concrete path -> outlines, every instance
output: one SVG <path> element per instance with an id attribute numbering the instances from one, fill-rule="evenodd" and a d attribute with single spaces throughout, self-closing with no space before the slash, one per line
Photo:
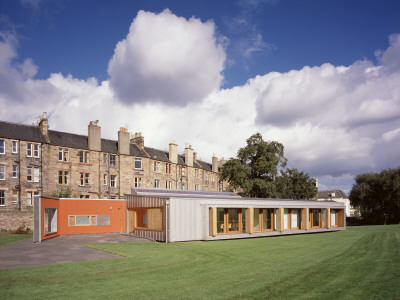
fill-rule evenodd
<path id="1" fill-rule="evenodd" d="M 101 234 L 65 235 L 45 240 L 40 243 L 33 243 L 32 239 L 12 244 L 4 247 L 0 247 L 0 269 L 45 265 L 95 260 L 101 259 L 116 258 L 120 256 L 98 250 L 80 245 L 78 243 L 112 243 L 135 242 L 153 242 L 146 239 L 115 233 L 103 233 Z"/>

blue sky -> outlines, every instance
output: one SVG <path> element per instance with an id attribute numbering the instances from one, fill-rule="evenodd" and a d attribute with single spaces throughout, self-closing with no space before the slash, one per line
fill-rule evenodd
<path id="1" fill-rule="evenodd" d="M 342 189 L 349 192 L 355 174 L 399 166 L 400 112 L 399 74 L 400 70 L 400 1 L 243 0 L 239 1 L 94 1 L 0 0 L 0 82 L 0 103 L 4 108 L 0 115 L 2 120 L 30 123 L 43 111 L 49 112 L 50 126 L 54 129 L 85 134 L 86 126 L 91 119 L 100 119 L 103 137 L 115 139 L 118 127 L 125 126 L 132 132 L 143 131 L 146 145 L 164 149 L 171 140 L 176 140 L 182 149 L 188 143 L 192 144 L 203 160 L 210 161 L 213 152 L 222 157 L 231 157 L 252 133 L 260 131 L 267 140 L 278 140 L 284 144 L 290 167 L 296 167 L 318 177 L 321 189 Z"/>
<path id="2" fill-rule="evenodd" d="M 88 1 L 25 1 L 1 0 L 0 11 L 10 22 L 3 22 L 16 28 L 16 32 L 20 38 L 18 50 L 21 59 L 31 57 L 40 68 L 36 78 L 46 78 L 52 73 L 72 74 L 79 78 L 95 77 L 99 80 L 108 79 L 107 68 L 108 62 L 113 53 L 115 44 L 126 36 L 129 26 L 139 10 L 144 10 L 159 13 L 167 7 L 176 15 L 188 18 L 195 16 L 203 21 L 214 20 L 218 33 L 230 39 L 227 49 L 228 57 L 234 63 L 226 68 L 224 87 L 230 87 L 243 84 L 250 78 L 273 71 L 286 72 L 292 69 L 299 69 L 306 65 L 313 66 L 329 62 L 335 65 L 347 65 L 365 57 L 374 61 L 374 53 L 376 49 L 384 49 L 387 45 L 387 37 L 400 29 L 400 1 L 328 1 L 312 0 L 296 1 L 292 0 L 270 1 Z M 247 48 L 253 43 L 252 38 L 259 32 L 265 45 L 260 45 L 248 58 L 244 55 Z M 28 3 L 39 3 L 32 6 Z"/>

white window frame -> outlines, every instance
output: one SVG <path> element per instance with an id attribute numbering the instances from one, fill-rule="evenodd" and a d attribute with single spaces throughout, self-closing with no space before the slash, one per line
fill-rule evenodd
<path id="1" fill-rule="evenodd" d="M 27 143 L 27 157 L 32 157 L 33 148 L 32 143 Z"/>
<path id="2" fill-rule="evenodd" d="M 0 143 L 0 154 L 4 155 L 5 153 L 5 140 L 2 140 L 1 138 Z"/>
<path id="3" fill-rule="evenodd" d="M 0 206 L 6 206 L 6 191 L 4 190 L 0 190 Z"/>
<path id="4" fill-rule="evenodd" d="M 38 158 L 40 157 L 40 145 L 36 143 L 34 143 L 33 146 L 33 157 Z"/>
<path id="5" fill-rule="evenodd" d="M 12 178 L 18 178 L 18 165 L 12 165 Z"/>
<path id="6" fill-rule="evenodd" d="M 117 175 L 110 175 L 110 186 L 116 188 L 117 186 Z"/>
<path id="7" fill-rule="evenodd" d="M 154 188 L 160 188 L 160 180 L 158 179 L 154 179 Z"/>
<path id="8" fill-rule="evenodd" d="M 40 168 L 38 167 L 34 167 L 33 170 L 33 182 L 40 182 Z"/>
<path id="9" fill-rule="evenodd" d="M 2 165 L 0 165 L 0 180 L 6 180 L 6 166 Z"/>
<path id="10" fill-rule="evenodd" d="M 85 173 L 85 185 L 88 186 L 90 185 L 90 174 L 89 173 Z"/>
<path id="11" fill-rule="evenodd" d="M 79 163 L 84 164 L 89 164 L 90 162 L 89 152 L 87 151 L 79 150 L 78 154 L 79 158 Z"/>
<path id="12" fill-rule="evenodd" d="M 135 179 L 134 186 L 137 187 L 142 187 L 143 185 L 143 177 L 135 177 Z"/>
<path id="13" fill-rule="evenodd" d="M 12 190 L 12 203 L 14 204 L 18 204 L 19 192 L 18 190 Z"/>
<path id="14" fill-rule="evenodd" d="M 143 170 L 142 169 L 142 159 L 140 158 L 135 158 L 134 164 L 134 168 L 137 169 Z M 137 167 L 137 163 L 140 163 L 140 167 Z"/>
<path id="15" fill-rule="evenodd" d="M 13 154 L 17 154 L 18 152 L 18 141 L 16 140 L 12 140 L 12 152 Z"/>
<path id="16" fill-rule="evenodd" d="M 27 206 L 32 206 L 33 200 L 33 193 L 32 191 L 28 191 L 27 194 Z"/>
<path id="17" fill-rule="evenodd" d="M 28 182 L 32 182 L 33 176 L 32 167 L 28 167 L 27 170 L 27 180 Z"/>
<path id="18" fill-rule="evenodd" d="M 110 154 L 109 157 L 110 166 L 111 166 L 115 167 L 117 163 L 117 159 L 116 155 L 114 155 Z M 114 158 L 113 160 L 111 159 Z"/>
<path id="19" fill-rule="evenodd" d="M 108 179 L 107 180 L 108 176 L 107 174 L 103 174 L 103 185 L 107 185 Z"/>
<path id="20" fill-rule="evenodd" d="M 58 156 L 58 160 L 61 161 L 69 161 L 69 149 L 67 148 L 59 148 Z"/>

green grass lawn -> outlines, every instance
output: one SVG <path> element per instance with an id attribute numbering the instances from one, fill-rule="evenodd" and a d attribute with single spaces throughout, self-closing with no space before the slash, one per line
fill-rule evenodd
<path id="1" fill-rule="evenodd" d="M 29 239 L 32 239 L 32 235 L 26 234 L 15 234 L 1 233 L 0 236 L 0 247 L 1 247 L 14 243 L 22 241 Z"/>
<path id="2" fill-rule="evenodd" d="M 89 246 L 126 256 L 123 258 L 78 263 L 4 270 L 0 270 L 0 299 L 131 299 L 308 299 L 400 299 L 400 225 L 379 226 L 349 227 L 346 231 L 316 234 L 237 240 L 202 242 L 190 242 L 170 244 L 152 243 L 92 244 Z"/>

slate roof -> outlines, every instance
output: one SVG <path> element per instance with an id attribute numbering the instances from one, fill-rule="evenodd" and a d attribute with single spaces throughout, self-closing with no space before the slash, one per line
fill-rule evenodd
<path id="1" fill-rule="evenodd" d="M 333 198 L 331 199 L 340 198 L 348 198 L 348 196 L 341 190 L 330 190 L 328 191 L 319 191 L 318 194 L 318 199 L 324 199 Z M 332 193 L 335 193 L 335 196 L 331 197 Z"/>
<path id="2" fill-rule="evenodd" d="M 0 137 L 11 139 L 20 140 L 38 143 L 47 144 L 47 142 L 40 132 L 40 129 L 38 125 L 27 125 L 14 123 L 10 122 L 0 121 Z M 88 136 L 50 130 L 48 130 L 49 140 L 51 145 L 80 149 L 85 150 L 89 150 L 88 145 Z M 135 144 L 130 144 L 130 155 L 138 157 L 150 158 L 164 162 L 170 162 L 169 158 L 169 154 L 167 151 L 146 147 L 142 150 Z M 104 152 L 118 154 L 118 142 L 113 140 L 101 139 L 101 151 Z M 197 160 L 194 164 L 194 167 L 210 171 L 212 170 L 212 164 Z M 184 155 L 178 155 L 178 164 L 185 165 Z"/>

